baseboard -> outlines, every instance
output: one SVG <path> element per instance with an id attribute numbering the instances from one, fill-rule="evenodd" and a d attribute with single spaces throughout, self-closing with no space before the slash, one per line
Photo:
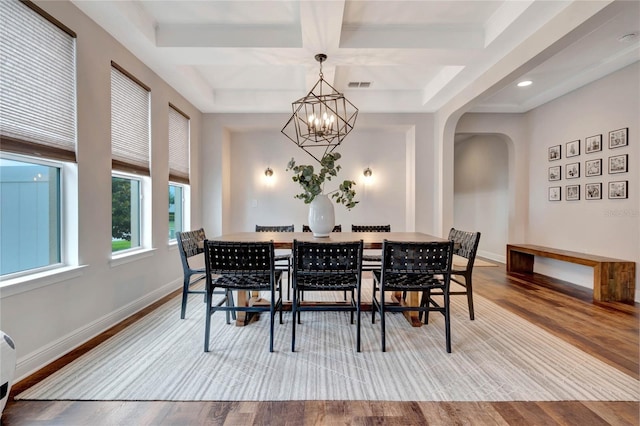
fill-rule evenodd
<path id="1" fill-rule="evenodd" d="M 121 308 L 94 321 L 41 348 L 22 357 L 17 360 L 14 383 L 25 378 L 96 336 L 125 319 L 136 313 L 180 287 L 183 279 L 177 279 L 160 288 L 126 305 Z"/>
<path id="2" fill-rule="evenodd" d="M 506 264 L 506 256 L 503 254 L 501 255 L 485 251 L 478 250 L 477 255 L 479 257 L 494 261 L 499 263 Z"/>

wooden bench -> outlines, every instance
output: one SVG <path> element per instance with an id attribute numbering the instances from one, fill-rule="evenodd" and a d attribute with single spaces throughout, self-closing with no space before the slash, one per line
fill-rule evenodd
<path id="1" fill-rule="evenodd" d="M 594 267 L 593 297 L 594 301 L 616 301 L 628 303 L 634 303 L 636 266 L 634 262 L 594 255 L 528 244 L 508 244 L 506 256 L 507 260 L 507 272 L 533 273 L 534 256 L 539 256 Z"/>

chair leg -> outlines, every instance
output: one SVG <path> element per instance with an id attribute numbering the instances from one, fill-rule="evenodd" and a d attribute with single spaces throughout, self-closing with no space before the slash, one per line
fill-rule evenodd
<path id="1" fill-rule="evenodd" d="M 377 309 L 376 296 L 376 285 L 375 278 L 373 284 L 372 304 L 371 310 L 372 312 L 372 324 L 375 324 L 375 314 Z"/>
<path id="2" fill-rule="evenodd" d="M 291 263 L 290 259 L 287 259 L 288 266 L 287 273 L 287 300 L 290 300 L 290 296 L 291 278 Z"/>
<path id="3" fill-rule="evenodd" d="M 431 293 L 429 289 L 423 291 L 423 295 L 424 305 L 425 307 L 429 308 L 431 303 Z M 429 323 L 429 317 L 430 311 L 428 308 L 424 313 L 425 318 L 424 323 L 427 324 Z"/>
<path id="4" fill-rule="evenodd" d="M 451 353 L 451 340 L 450 317 L 450 305 L 449 294 L 445 292 L 444 297 L 444 307 L 445 325 L 446 347 L 447 353 Z"/>
<path id="5" fill-rule="evenodd" d="M 380 311 L 381 333 L 381 348 L 382 352 L 386 352 L 385 329 L 385 308 L 384 293 L 381 288 L 380 295 Z"/>
<path id="6" fill-rule="evenodd" d="M 190 281 L 190 277 L 185 277 L 183 284 L 182 300 L 181 313 L 180 318 L 183 319 L 185 318 L 187 303 L 188 297 L 188 293 Z"/>
<path id="7" fill-rule="evenodd" d="M 227 300 L 228 306 L 235 307 L 234 296 L 233 298 L 233 293 L 231 290 L 227 289 Z M 231 311 L 231 317 L 234 322 L 236 319 L 236 313 L 235 311 Z"/>
<path id="8" fill-rule="evenodd" d="M 350 323 L 353 324 L 354 322 L 354 312 L 355 311 L 351 310 L 350 315 Z M 351 295 L 351 300 L 350 302 L 352 307 L 355 305 L 354 294 L 352 290 Z M 345 293 L 346 295 L 346 290 Z"/>
<path id="9" fill-rule="evenodd" d="M 274 332 L 275 312 L 275 303 L 274 299 L 275 297 L 275 293 L 272 289 L 271 293 L 270 310 L 270 340 L 269 351 L 273 353 L 274 341 Z"/>
<path id="10" fill-rule="evenodd" d="M 212 297 L 211 293 L 207 290 L 206 297 L 206 306 L 205 327 L 204 348 L 204 352 L 209 352 L 210 327 L 211 323 L 211 316 L 212 314 L 211 309 Z"/>
<path id="11" fill-rule="evenodd" d="M 294 287 L 293 291 L 292 312 L 292 330 L 291 351 L 295 353 L 295 341 L 297 313 L 297 296 L 298 292 Z"/>
<path id="12" fill-rule="evenodd" d="M 283 311 L 282 290 L 282 282 L 280 281 L 279 285 L 277 289 L 277 290 L 279 297 L 275 307 L 279 312 L 279 323 L 283 325 Z M 274 293 L 275 295 L 275 291 L 274 289 Z"/>
<path id="13" fill-rule="evenodd" d="M 361 352 L 361 289 L 360 285 L 358 285 L 357 292 L 357 299 L 356 303 L 357 303 L 356 307 L 357 311 L 357 352 Z"/>
<path id="14" fill-rule="evenodd" d="M 474 320 L 474 312 L 473 295 L 472 278 L 470 273 L 465 275 L 465 282 L 466 292 L 468 304 L 470 320 Z"/>

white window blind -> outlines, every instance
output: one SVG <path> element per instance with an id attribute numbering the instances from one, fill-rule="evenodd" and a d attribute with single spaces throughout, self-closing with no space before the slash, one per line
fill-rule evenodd
<path id="1" fill-rule="evenodd" d="M 70 161 L 76 161 L 76 87 L 75 64 L 75 34 L 32 3 L 25 3 L 14 0 L 0 1 L 0 87 L 0 133 L 3 151 Z"/>
<path id="2" fill-rule="evenodd" d="M 150 120 L 149 116 L 150 104 L 149 89 L 128 75 L 112 62 L 111 75 L 111 129 L 112 151 L 112 168 L 117 170 L 150 176 L 149 168 L 150 158 Z"/>
<path id="3" fill-rule="evenodd" d="M 169 180 L 175 182 L 189 184 L 189 151 L 190 121 L 189 117 L 184 114 L 172 105 L 169 105 Z"/>

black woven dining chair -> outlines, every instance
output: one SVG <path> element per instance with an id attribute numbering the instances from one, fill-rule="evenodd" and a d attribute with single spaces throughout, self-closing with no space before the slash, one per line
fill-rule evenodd
<path id="1" fill-rule="evenodd" d="M 203 302 L 205 299 L 206 289 L 195 290 L 190 287 L 205 279 L 205 268 L 193 268 L 190 264 L 190 259 L 203 254 L 203 244 L 206 238 L 205 230 L 201 228 L 193 231 L 176 232 L 176 238 L 183 270 L 183 284 L 181 310 L 180 319 L 185 318 L 189 294 L 203 294 Z M 226 296 L 217 302 L 220 304 L 228 303 L 226 304 L 233 305 L 233 296 L 231 292 L 223 290 L 219 290 L 213 294 L 223 294 Z M 235 313 L 231 311 L 232 319 L 236 319 Z M 227 312 L 227 322 L 229 322 L 229 312 Z"/>
<path id="2" fill-rule="evenodd" d="M 355 312 L 357 325 L 356 349 L 360 353 L 361 341 L 361 291 L 362 257 L 363 241 L 353 242 L 327 243 L 293 241 L 293 295 L 292 312 L 293 312 L 291 349 L 295 352 L 296 323 L 300 323 L 300 311 L 345 311 L 351 313 L 351 323 L 353 324 Z M 308 302 L 300 304 L 300 296 L 302 292 L 321 292 L 340 291 L 351 293 L 350 301 L 331 303 L 326 302 L 318 303 Z"/>
<path id="3" fill-rule="evenodd" d="M 382 257 L 381 254 L 375 254 L 365 253 L 363 256 L 363 270 L 367 271 L 378 270 L 381 268 L 381 261 Z M 391 225 L 352 225 L 352 232 L 391 232 Z"/>
<path id="4" fill-rule="evenodd" d="M 332 230 L 332 232 L 342 232 L 342 228 L 340 224 L 337 225 L 336 224 Z M 312 232 L 309 226 L 304 224 L 302 226 L 302 231 L 305 232 Z"/>
<path id="5" fill-rule="evenodd" d="M 446 351 L 451 353 L 450 310 L 450 303 L 449 292 L 453 250 L 453 241 L 439 242 L 397 242 L 385 240 L 383 244 L 382 255 L 382 267 L 380 271 L 373 271 L 374 283 L 372 313 L 372 323 L 375 323 L 376 312 L 380 314 L 381 330 L 381 342 L 382 352 L 386 351 L 386 312 L 392 312 L 417 311 L 424 312 L 427 324 L 430 310 L 442 313 L 445 319 Z M 409 306 L 405 304 L 387 304 L 385 297 L 385 292 L 405 292 L 416 291 L 423 292 L 423 302 L 418 306 Z M 435 301 L 430 294 L 433 290 L 440 291 L 443 296 L 443 302 Z"/>
<path id="6" fill-rule="evenodd" d="M 473 268 L 481 234 L 480 232 L 473 232 L 458 230 L 452 227 L 447 238 L 454 242 L 453 254 L 459 256 L 463 259 L 465 264 L 460 266 L 453 264 L 451 274 L 451 281 L 455 283 L 457 289 L 448 291 L 450 295 L 467 295 L 467 300 L 470 320 L 474 320 L 473 287 L 472 278 Z M 440 292 L 432 292 L 432 295 L 436 295 Z M 460 285 L 464 290 L 458 290 Z"/>
<path id="7" fill-rule="evenodd" d="M 291 252 L 286 253 L 278 254 L 275 255 L 275 265 L 277 270 L 286 271 L 287 273 L 287 300 L 290 300 L 291 274 Z M 255 232 L 294 232 L 294 225 L 278 225 L 274 226 L 268 225 L 255 225 Z"/>
<path id="8" fill-rule="evenodd" d="M 250 312 L 269 312 L 270 320 L 270 336 L 269 351 L 273 352 L 275 314 L 279 311 L 280 315 L 280 323 L 282 323 L 282 271 L 275 269 L 274 258 L 274 242 L 234 242 L 205 240 L 204 246 L 206 277 L 206 306 L 204 351 L 209 352 L 211 317 L 216 311 Z M 215 288 L 220 288 L 231 291 L 270 291 L 270 305 L 255 304 L 250 306 L 226 306 L 212 305 L 212 295 Z"/>
<path id="9" fill-rule="evenodd" d="M 335 225 L 332 231 L 333 232 L 342 232 L 342 229 L 341 224 L 337 224 L 339 225 Z M 302 224 L 302 231 L 305 232 L 312 232 L 310 227 L 307 225 Z M 344 294 L 344 299 L 346 302 L 347 298 L 347 291 L 345 291 Z M 301 293 L 301 300 L 304 300 L 304 293 Z"/>

